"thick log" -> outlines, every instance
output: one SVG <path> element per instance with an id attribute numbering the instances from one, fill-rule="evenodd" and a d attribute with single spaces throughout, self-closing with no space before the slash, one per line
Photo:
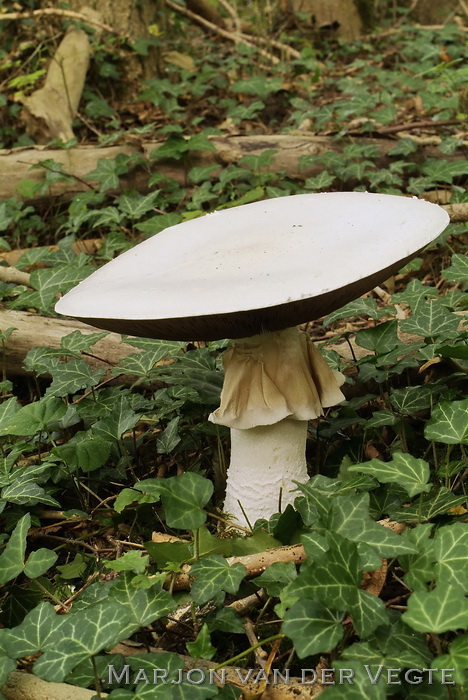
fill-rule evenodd
<path id="1" fill-rule="evenodd" d="M 16 328 L 5 343 L 4 358 L 7 375 L 16 376 L 29 374 L 23 366 L 24 358 L 31 349 L 43 346 L 59 348 L 61 339 L 74 331 L 78 330 L 85 334 L 99 332 L 94 328 L 80 322 L 67 319 L 46 317 L 36 314 L 16 311 L 0 310 L 0 328 L 4 331 L 9 328 Z M 139 352 L 139 350 L 122 341 L 119 334 L 109 333 L 105 337 L 97 342 L 91 349 L 92 355 L 82 354 L 82 358 L 94 369 L 103 369 L 108 371 L 131 353 Z M 123 376 L 118 378 L 118 382 L 125 383 L 130 378 Z"/>
<path id="2" fill-rule="evenodd" d="M 301 168 L 301 159 L 306 156 L 321 156 L 330 151 L 341 153 L 344 140 L 339 141 L 330 136 L 317 136 L 307 133 L 296 133 L 287 134 L 211 137 L 215 151 L 191 151 L 187 162 L 162 160 L 153 158 L 151 162 L 151 172 L 159 172 L 167 178 L 173 178 L 183 185 L 187 184 L 187 169 L 192 166 L 213 165 L 225 166 L 236 163 L 245 155 L 259 155 L 270 148 L 276 150 L 271 163 L 265 170 L 273 172 L 284 171 L 291 177 L 302 180 L 323 171 L 323 165 L 313 163 Z M 51 149 L 43 147 L 21 148 L 0 151 L 0 200 L 17 195 L 20 182 L 26 178 L 42 183 L 45 178 L 45 170 L 31 167 L 49 159 L 63 164 L 63 171 L 70 175 L 70 179 L 52 183 L 45 197 L 85 191 L 97 183 L 83 181 L 86 175 L 96 168 L 99 159 L 114 159 L 118 154 L 134 155 L 139 154 L 148 158 L 155 149 L 161 146 L 163 142 L 128 142 L 121 145 L 108 147 L 82 146 L 70 149 Z M 121 177 L 121 189 L 147 190 L 150 171 L 138 167 L 132 172 Z M 375 144 L 380 152 L 376 162 L 379 167 L 386 166 L 388 152 L 396 145 L 393 139 L 358 137 L 361 144 Z M 437 157 L 456 159 L 456 156 L 442 156 L 437 145 L 419 146 L 422 157 Z"/>

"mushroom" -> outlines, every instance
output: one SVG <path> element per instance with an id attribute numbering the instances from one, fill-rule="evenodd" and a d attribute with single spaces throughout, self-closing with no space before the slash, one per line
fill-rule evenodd
<path id="1" fill-rule="evenodd" d="M 373 288 L 406 264 L 445 228 L 450 218 L 442 208 L 428 202 L 407 197 L 353 192 L 295 195 L 262 201 L 214 213 L 170 227 L 103 266 L 64 296 L 56 305 L 56 312 L 78 318 L 100 328 L 145 337 L 173 340 L 196 340 L 235 339 L 224 353 L 225 378 L 219 408 L 211 414 L 210 421 L 231 427 L 231 455 L 224 508 L 240 523 L 253 523 L 259 518 L 267 518 L 295 499 L 294 484 L 308 481 L 305 453 L 308 420 L 321 415 L 324 407 L 335 405 L 344 399 L 339 387 L 345 378 L 330 369 L 307 335 L 296 326 L 325 315 Z"/>

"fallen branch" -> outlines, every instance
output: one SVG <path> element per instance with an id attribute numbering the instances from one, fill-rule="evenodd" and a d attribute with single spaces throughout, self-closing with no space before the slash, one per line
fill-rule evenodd
<path id="1" fill-rule="evenodd" d="M 115 35 L 121 36 L 122 34 L 109 25 L 100 21 L 96 18 L 86 14 L 70 10 L 51 8 L 40 9 L 23 12 L 0 13 L 0 21 L 8 21 L 38 18 L 45 16 L 54 16 L 66 19 L 73 19 Z"/>
<path id="2" fill-rule="evenodd" d="M 265 170 L 272 172 L 284 171 L 289 177 L 304 180 L 321 172 L 324 167 L 315 161 L 303 164 L 303 157 L 319 157 L 331 151 L 341 153 L 346 140 L 337 140 L 331 136 L 317 136 L 307 133 L 291 133 L 287 134 L 232 136 L 214 136 L 209 139 L 216 150 L 190 152 L 188 162 L 182 162 L 159 159 L 151 154 L 165 142 L 147 142 L 140 144 L 125 143 L 121 145 L 108 147 L 82 146 L 70 149 L 22 148 L 0 151 L 0 199 L 6 199 L 17 194 L 20 183 L 26 178 L 40 183 L 45 181 L 46 173 L 42 168 L 31 168 L 49 159 L 62 164 L 63 172 L 74 177 L 74 181 L 67 179 L 52 183 L 47 193 L 43 195 L 37 195 L 37 199 L 54 197 L 58 195 L 77 193 L 88 190 L 91 179 L 82 182 L 88 173 L 95 169 L 99 159 L 112 159 L 121 154 L 130 156 L 134 154 L 142 155 L 149 160 L 149 168 L 138 168 L 120 178 L 121 189 L 135 189 L 142 192 L 147 191 L 151 173 L 158 172 L 165 177 L 173 179 L 185 186 L 187 167 L 214 165 L 222 167 L 236 163 L 245 155 L 259 155 L 269 148 L 276 151 Z M 377 145 L 380 154 L 375 161 L 376 167 L 386 167 L 388 163 L 388 152 L 395 146 L 395 141 L 389 139 L 359 137 L 359 143 Z M 436 145 L 420 146 L 420 153 L 425 157 L 441 158 L 442 154 Z M 443 159 L 457 160 L 457 155 L 449 155 Z"/>
<path id="3" fill-rule="evenodd" d="M 458 203 L 443 205 L 443 207 L 447 212 L 449 214 L 451 223 L 464 223 L 468 222 L 468 201 L 463 203 Z"/>
<path id="4" fill-rule="evenodd" d="M 97 331 L 88 325 L 75 321 L 59 318 L 50 318 L 31 313 L 5 310 L 0 310 L 0 329 L 16 328 L 5 342 L 4 363 L 6 374 L 11 376 L 28 374 L 23 365 L 24 358 L 31 349 L 42 346 L 58 348 L 63 337 L 77 330 L 87 335 Z M 104 369 L 108 371 L 131 353 L 139 352 L 139 350 L 121 341 L 120 335 L 113 333 L 109 333 L 103 339 L 98 341 L 92 348 L 92 355 L 82 354 L 82 358 L 94 369 Z M 116 378 L 117 382 L 127 384 L 133 382 L 135 378 L 124 375 Z"/>
<path id="5" fill-rule="evenodd" d="M 14 267 L 6 267 L 0 266 L 0 281 L 6 283 L 12 283 L 16 284 L 29 286 L 30 282 L 30 274 L 26 272 L 21 271 Z"/>
<path id="6" fill-rule="evenodd" d="M 96 691 L 71 685 L 64 683 L 53 683 L 45 681 L 32 674 L 24 672 L 14 671 L 10 673 L 7 683 L 0 691 L 7 700 L 91 700 L 91 698 L 96 697 Z M 108 693 L 100 693 L 101 698 L 108 697 Z"/>
<path id="7" fill-rule="evenodd" d="M 304 561 L 306 556 L 304 548 L 302 544 L 296 544 L 276 548 L 259 553 L 235 557 L 230 557 L 226 559 L 227 563 L 231 566 L 237 563 L 243 564 L 246 569 L 246 578 L 251 578 L 259 575 L 274 563 L 280 562 L 291 563 L 298 565 Z M 164 585 L 172 590 L 189 590 L 191 585 L 190 564 L 183 567 L 183 573 L 178 574 L 174 577 L 169 575 Z M 384 527 L 391 529 L 400 534 L 405 528 L 404 524 L 394 522 L 386 519 L 377 522 Z"/>

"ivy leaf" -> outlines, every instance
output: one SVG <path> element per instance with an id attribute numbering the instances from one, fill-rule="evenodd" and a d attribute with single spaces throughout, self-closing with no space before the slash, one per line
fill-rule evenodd
<path id="1" fill-rule="evenodd" d="M 466 629 L 468 625 L 468 600 L 461 589 L 457 586 L 450 585 L 444 586 L 437 585 L 435 589 L 428 591 L 416 591 L 408 598 L 408 609 L 402 616 L 404 622 L 419 632 L 440 634 L 449 630 Z"/>
<path id="2" fill-rule="evenodd" d="M 138 220 L 154 208 L 159 197 L 161 190 L 158 189 L 145 196 L 138 194 L 122 194 L 117 200 L 120 209 L 126 216 L 132 220 Z"/>
<path id="3" fill-rule="evenodd" d="M 59 502 L 46 493 L 44 489 L 32 480 L 25 480 L 20 477 L 15 479 L 1 490 L 0 497 L 2 501 L 23 505 L 33 505 L 37 503 L 42 503 L 53 506 L 60 506 Z"/>
<path id="4" fill-rule="evenodd" d="M 47 310 L 55 300 L 56 295 L 60 293 L 65 293 L 93 272 L 93 268 L 88 265 L 80 265 L 75 262 L 69 264 L 57 266 L 51 269 L 42 268 L 32 272 L 30 280 L 32 287 L 36 290 L 38 299 L 38 305 L 40 309 Z"/>
<path id="5" fill-rule="evenodd" d="M 79 469 L 84 472 L 91 472 L 101 467 L 107 460 L 109 456 L 112 443 L 100 436 L 85 432 L 79 432 L 65 444 L 53 448 L 52 453 L 56 455 L 68 465 L 72 470 Z"/>
<path id="6" fill-rule="evenodd" d="M 47 602 L 42 602 L 26 615 L 21 624 L 7 631 L 4 643 L 5 649 L 9 655 L 15 658 L 30 656 L 43 651 L 55 645 L 59 633 L 59 629 L 65 618 L 57 614 L 53 606 Z"/>
<path id="7" fill-rule="evenodd" d="M 424 434 L 427 439 L 448 444 L 468 444 L 468 399 L 458 401 L 442 401 L 435 407 L 428 422 L 425 427 Z"/>
<path id="8" fill-rule="evenodd" d="M 277 562 L 270 566 L 259 576 L 250 581 L 260 588 L 264 587 L 266 589 L 269 596 L 279 597 L 280 594 L 283 587 L 292 582 L 297 577 L 296 567 L 293 563 Z"/>
<path id="9" fill-rule="evenodd" d="M 442 271 L 442 275 L 447 281 L 466 283 L 468 279 L 468 257 L 458 254 L 453 254 L 451 261 L 451 266 Z"/>
<path id="10" fill-rule="evenodd" d="M 64 416 L 67 411 L 67 407 L 64 401 L 57 398 L 41 399 L 42 400 L 24 406 L 16 412 L 9 422 L 4 427 L 4 432 L 9 435 L 32 436 L 38 432 L 47 428 L 52 424 L 57 422 Z"/>
<path id="11" fill-rule="evenodd" d="M 414 279 L 409 283 L 404 291 L 393 295 L 392 298 L 392 302 L 400 304 L 401 303 L 407 303 L 413 311 L 414 311 L 421 301 L 430 298 L 436 298 L 438 294 L 437 290 L 433 287 L 422 284 L 419 279 Z"/>
<path id="12" fill-rule="evenodd" d="M 193 530 L 201 526 L 206 521 L 206 514 L 203 509 L 210 499 L 213 492 L 213 485 L 211 481 L 193 472 L 187 472 L 179 476 L 165 479 L 161 485 L 161 496 L 165 509 L 167 526 L 174 528 Z"/>
<path id="13" fill-rule="evenodd" d="M 181 440 L 178 430 L 179 428 L 180 416 L 177 416 L 170 421 L 162 433 L 157 439 L 157 450 L 158 454 L 166 454 L 171 452 Z"/>
<path id="14" fill-rule="evenodd" d="M 84 609 L 71 615 L 65 616 L 60 627 L 60 635 L 54 635 L 53 647 L 47 650 L 34 664 L 34 673 L 46 681 L 57 682 L 63 681 L 67 674 L 80 663 L 93 656 L 105 648 L 109 648 L 125 635 L 125 630 L 129 617 L 129 612 L 120 603 L 112 601 L 105 601 L 92 606 L 92 615 L 89 609 Z"/>
<path id="15" fill-rule="evenodd" d="M 186 645 L 190 655 L 195 658 L 201 658 L 211 660 L 216 653 L 217 649 L 211 644 L 210 633 L 207 624 L 205 623 L 200 630 L 196 639 L 194 642 L 187 642 Z"/>
<path id="16" fill-rule="evenodd" d="M 293 642 L 296 653 L 301 659 L 312 654 L 323 653 L 330 651 L 341 641 L 344 635 L 344 629 L 341 623 L 344 616 L 342 612 L 331 610 L 315 600 L 297 601 L 285 614 L 282 630 Z"/>
<path id="17" fill-rule="evenodd" d="M 403 332 L 419 335 L 428 338 L 434 338 L 451 333 L 457 330 L 459 324 L 459 320 L 458 316 L 450 311 L 442 304 L 437 300 L 428 303 L 418 304 L 412 316 L 405 320 L 401 321 L 400 327 Z"/>
<path id="18" fill-rule="evenodd" d="M 125 172 L 118 164 L 116 159 L 108 159 L 100 158 L 98 160 L 96 168 L 86 174 L 86 178 L 99 183 L 101 191 L 106 191 L 112 189 L 118 189 L 120 183 L 119 176 Z"/>
<path id="19" fill-rule="evenodd" d="M 31 521 L 30 515 L 26 514 L 18 521 L 3 552 L 0 556 L 0 585 L 1 585 L 14 578 L 21 573 L 24 567 L 24 559 L 26 548 L 26 537 Z"/>
<path id="20" fill-rule="evenodd" d="M 434 554 L 437 562 L 435 573 L 438 586 L 458 585 L 468 593 L 468 528 L 462 522 L 458 522 L 451 525 L 442 527 L 438 530 L 434 539 Z"/>
<path id="21" fill-rule="evenodd" d="M 109 334 L 107 332 L 87 333 L 83 333 L 77 330 L 61 338 L 60 347 L 64 354 L 68 355 L 77 356 L 82 352 L 90 352 L 92 346 L 96 344 L 96 343 Z"/>
<path id="22" fill-rule="evenodd" d="M 341 496 L 333 500 L 329 529 L 355 542 L 362 542 L 374 547 L 381 557 L 392 557 L 417 551 L 416 547 L 391 530 L 378 524 L 371 519 L 369 513 L 369 493 L 363 493 L 350 496 Z"/>
<path id="23" fill-rule="evenodd" d="M 426 494 L 422 494 L 418 503 L 405 507 L 395 508 L 388 514 L 392 519 L 401 522 L 422 522 L 430 520 L 438 515 L 448 513 L 450 509 L 465 502 L 465 496 L 456 496 L 448 489 L 444 487 L 440 487 Z"/>
<path id="24" fill-rule="evenodd" d="M 348 318 L 363 315 L 371 318 L 377 320 L 391 309 L 393 310 L 393 307 L 388 307 L 385 309 L 379 309 L 376 300 L 372 298 L 359 298 L 349 303 L 325 317 L 322 325 L 328 325 L 344 318 Z"/>
<path id="25" fill-rule="evenodd" d="M 21 407 L 16 398 L 17 397 L 12 397 L 0 403 L 0 435 L 7 435 L 8 433 L 4 430 L 4 426 L 8 426 L 14 416 L 18 411 Z"/>
<path id="26" fill-rule="evenodd" d="M 124 554 L 115 560 L 104 560 L 104 564 L 107 568 L 117 572 L 128 571 L 132 571 L 138 573 L 144 573 L 145 570 L 149 563 L 149 556 L 139 551 L 129 551 Z"/>
<path id="27" fill-rule="evenodd" d="M 45 396 L 53 396 L 62 397 L 68 394 L 73 394 L 82 389 L 88 389 L 97 385 L 104 374 L 104 370 L 92 368 L 82 358 L 74 358 L 65 363 L 61 363 L 56 366 L 52 373 L 53 379 L 52 383 L 45 392 Z"/>
<path id="28" fill-rule="evenodd" d="M 141 416 L 134 412 L 131 407 L 128 398 L 122 393 L 115 402 L 112 411 L 110 415 L 94 423 L 93 428 L 93 432 L 106 438 L 112 441 L 119 440 L 124 433 L 134 428 Z"/>
<path id="29" fill-rule="evenodd" d="M 412 529 L 407 529 L 402 533 L 403 538 L 407 539 L 417 547 L 418 552 L 414 554 L 400 556 L 399 561 L 404 570 L 407 571 L 404 577 L 405 584 L 413 590 L 426 590 L 427 586 L 426 584 L 434 580 L 434 564 L 435 560 L 434 547 L 434 541 L 431 537 L 433 526 L 432 524 L 421 524 Z"/>
<path id="30" fill-rule="evenodd" d="M 32 552 L 31 552 L 24 568 L 24 574 L 30 578 L 33 579 L 40 577 L 56 562 L 58 555 L 54 552 L 45 548 L 41 548 Z"/>
<path id="31" fill-rule="evenodd" d="M 397 336 L 398 323 L 396 320 L 384 322 L 373 328 L 359 330 L 356 336 L 356 344 L 362 347 L 370 350 L 380 355 L 390 352 L 401 344 Z"/>
<path id="32" fill-rule="evenodd" d="M 244 565 L 239 563 L 230 566 L 224 558 L 218 555 L 211 555 L 201 558 L 192 565 L 190 573 L 195 579 L 192 585 L 192 596 L 195 602 L 199 605 L 203 604 L 211 600 L 219 593 L 223 591 L 234 594 L 236 593 L 246 573 L 246 569 Z"/>
<path id="33" fill-rule="evenodd" d="M 394 409 L 402 415 L 406 415 L 411 416 L 420 411 L 426 410 L 430 407 L 434 390 L 431 386 L 424 385 L 420 386 L 411 386 L 393 390 L 390 395 L 390 401 Z"/>
<path id="34" fill-rule="evenodd" d="M 439 656 L 433 661 L 437 663 L 438 668 L 455 668 L 455 679 L 457 683 L 462 684 L 468 679 L 468 634 L 464 634 L 454 639 L 450 645 L 448 654 L 446 655 Z"/>
<path id="35" fill-rule="evenodd" d="M 313 177 L 306 179 L 304 186 L 306 190 L 311 190 L 315 191 L 320 190 L 325 190 L 330 187 L 337 177 L 326 170 L 322 170 L 319 174 Z"/>
<path id="36" fill-rule="evenodd" d="M 427 483 L 429 478 L 429 464 L 422 459 L 418 459 L 403 453 L 394 453 L 391 462 L 383 462 L 377 459 L 373 459 L 367 463 L 355 465 L 348 468 L 348 472 L 360 472 L 374 477 L 382 483 L 395 483 L 400 485 L 407 491 L 408 495 L 412 497 L 422 492 L 428 492 L 432 486 Z"/>
<path id="37" fill-rule="evenodd" d="M 156 593 L 138 588 L 132 585 L 133 576 L 129 572 L 125 572 L 119 577 L 118 581 L 111 589 L 109 593 L 109 599 L 118 603 L 125 619 L 125 623 L 118 633 L 120 639 L 126 638 L 135 631 L 150 624 L 171 612 L 176 608 L 177 604 L 168 592 L 161 590 Z"/>

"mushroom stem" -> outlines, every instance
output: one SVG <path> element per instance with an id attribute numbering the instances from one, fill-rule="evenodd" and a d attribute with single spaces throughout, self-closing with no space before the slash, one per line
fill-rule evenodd
<path id="1" fill-rule="evenodd" d="M 231 427 L 231 462 L 228 471 L 225 511 L 231 513 L 243 525 L 246 519 L 253 525 L 258 518 L 267 518 L 279 511 L 280 499 L 282 509 L 296 498 L 291 492 L 295 487 L 294 481 L 304 482 L 308 479 L 305 457 L 307 421 L 323 414 L 323 407 L 339 403 L 345 398 L 338 387 L 345 380 L 342 374 L 332 371 L 306 334 L 294 327 L 233 341 L 223 357 L 225 376 L 220 407 L 210 415 L 210 421 Z M 244 517 L 239 500 L 245 512 Z"/>
<path id="2" fill-rule="evenodd" d="M 295 488 L 294 480 L 304 484 L 308 479 L 305 451 L 307 432 L 307 421 L 299 421 L 287 418 L 272 425 L 260 426 L 243 430 L 231 428 L 231 456 L 226 488 L 224 510 L 229 513 L 242 525 L 246 522 L 244 511 L 251 525 L 259 518 L 269 519 L 272 513 L 284 510 L 287 505 L 292 503 L 298 494 L 290 490 Z"/>

